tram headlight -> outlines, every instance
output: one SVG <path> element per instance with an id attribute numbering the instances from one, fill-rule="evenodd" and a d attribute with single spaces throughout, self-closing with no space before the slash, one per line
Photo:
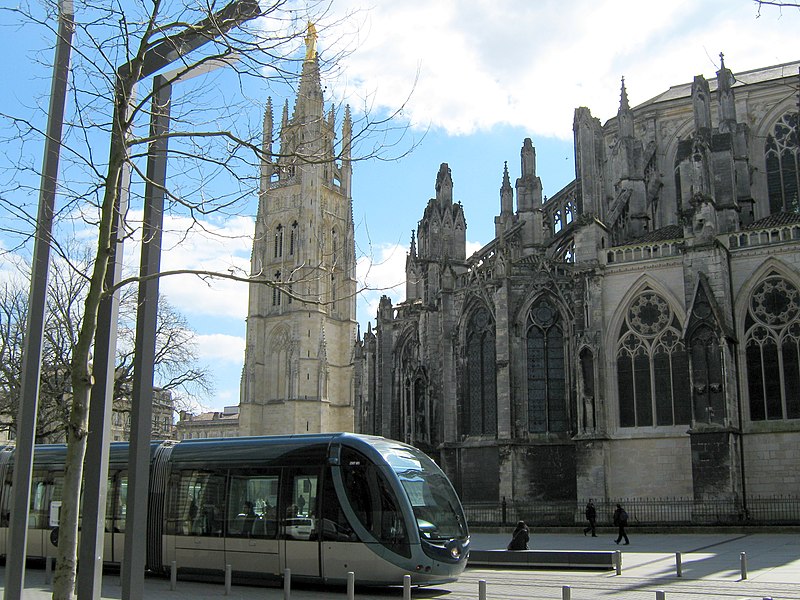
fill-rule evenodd
<path id="1" fill-rule="evenodd" d="M 455 544 L 454 544 L 450 546 L 449 551 L 452 558 L 456 560 L 460 559 L 461 555 L 461 550 L 459 546 Z"/>

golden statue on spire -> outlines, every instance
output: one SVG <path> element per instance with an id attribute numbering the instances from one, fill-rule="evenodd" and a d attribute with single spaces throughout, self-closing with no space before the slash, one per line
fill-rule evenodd
<path id="1" fill-rule="evenodd" d="M 305 37 L 306 51 L 305 61 L 312 61 L 316 60 L 317 56 L 316 41 L 317 43 L 317 34 L 316 29 L 313 23 L 309 20 L 308 24 L 307 33 Z"/>

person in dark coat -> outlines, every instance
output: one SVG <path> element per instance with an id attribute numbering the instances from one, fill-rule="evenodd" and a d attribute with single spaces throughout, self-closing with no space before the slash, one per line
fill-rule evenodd
<path id="1" fill-rule="evenodd" d="M 618 527 L 618 536 L 614 543 L 619 544 L 622 539 L 625 539 L 624 545 L 629 545 L 629 540 L 625 530 L 628 522 L 628 515 L 624 508 L 623 509 L 619 503 L 617 506 L 613 516 L 613 524 Z"/>
<path id="2" fill-rule="evenodd" d="M 586 505 L 585 516 L 589 524 L 583 531 L 584 537 L 591 530 L 592 537 L 596 537 L 596 509 L 591 498 Z"/>
<path id="3" fill-rule="evenodd" d="M 527 526 L 524 521 L 519 521 L 516 526 L 512 534 L 512 539 L 509 544 L 507 549 L 512 551 L 521 550 L 528 550 L 529 531 Z"/>

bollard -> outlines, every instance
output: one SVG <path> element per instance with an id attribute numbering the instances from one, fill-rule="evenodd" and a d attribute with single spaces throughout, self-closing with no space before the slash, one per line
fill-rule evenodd
<path id="1" fill-rule="evenodd" d="M 177 584 L 177 565 L 176 561 L 172 561 L 170 571 L 170 590 L 175 592 Z"/>
<path id="2" fill-rule="evenodd" d="M 666 600 L 666 596 L 664 591 L 656 591 L 656 600 Z"/>
<path id="3" fill-rule="evenodd" d="M 746 552 L 741 552 L 740 554 L 741 580 L 747 580 L 747 561 Z"/>
<path id="4" fill-rule="evenodd" d="M 225 564 L 225 595 L 229 595 L 231 588 L 232 572 L 232 568 L 230 564 Z"/>
<path id="5" fill-rule="evenodd" d="M 571 588 L 569 585 L 566 585 L 562 586 L 562 600 L 571 600 Z"/>
<path id="6" fill-rule="evenodd" d="M 411 576 L 407 574 L 403 578 L 403 600 L 411 600 Z"/>
<path id="7" fill-rule="evenodd" d="M 615 552 L 615 558 L 616 574 L 621 576 L 622 572 L 622 552 L 618 550 L 616 551 Z"/>
<path id="8" fill-rule="evenodd" d="M 354 600 L 355 594 L 354 590 L 355 584 L 355 573 L 351 571 L 347 573 L 347 600 Z"/>
<path id="9" fill-rule="evenodd" d="M 676 568 L 676 576 L 678 577 L 682 577 L 682 557 L 681 552 L 676 552 L 675 554 Z"/>
<path id="10" fill-rule="evenodd" d="M 479 600 L 486 600 L 486 580 L 479 580 L 478 585 L 479 583 Z"/>
<path id="11" fill-rule="evenodd" d="M 45 584 L 52 584 L 52 557 L 48 556 L 46 557 L 45 580 Z"/>
<path id="12" fill-rule="evenodd" d="M 284 571 L 284 600 L 290 600 L 291 594 L 291 570 L 287 568 Z"/>

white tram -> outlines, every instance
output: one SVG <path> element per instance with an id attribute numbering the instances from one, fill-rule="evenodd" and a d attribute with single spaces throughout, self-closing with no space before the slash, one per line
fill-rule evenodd
<path id="1" fill-rule="evenodd" d="M 285 569 L 291 569 L 293 579 L 343 583 L 351 570 L 359 584 L 397 586 L 408 573 L 414 585 L 431 585 L 455 580 L 466 566 L 470 540 L 463 509 L 447 477 L 429 457 L 414 447 L 384 438 L 343 433 L 152 442 L 146 564 L 149 571 L 164 573 L 175 560 L 179 575 L 222 576 L 228 564 L 236 581 L 280 580 Z M 30 558 L 56 555 L 51 539 L 61 501 L 65 448 L 62 444 L 35 447 L 27 550 Z M 128 444 L 111 444 L 104 558 L 109 565 L 121 563 L 126 529 L 126 509 Z M 14 451 L 12 446 L 0 449 L 0 555 L 7 555 L 9 512 Z"/>

